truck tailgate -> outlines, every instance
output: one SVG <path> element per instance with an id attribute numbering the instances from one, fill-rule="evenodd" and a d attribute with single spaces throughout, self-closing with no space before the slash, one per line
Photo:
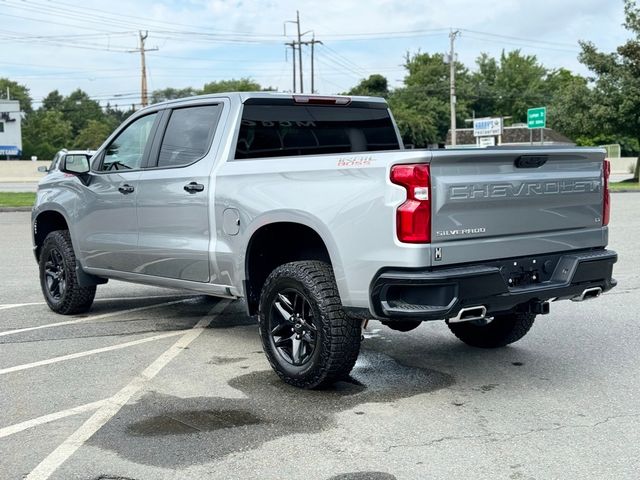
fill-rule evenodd
<path id="1" fill-rule="evenodd" d="M 604 151 L 596 149 L 499 149 L 435 152 L 431 162 L 432 210 L 432 242 L 437 243 L 495 237 L 515 237 L 527 234 L 556 233 L 565 230 L 601 228 L 603 212 L 603 171 Z"/>

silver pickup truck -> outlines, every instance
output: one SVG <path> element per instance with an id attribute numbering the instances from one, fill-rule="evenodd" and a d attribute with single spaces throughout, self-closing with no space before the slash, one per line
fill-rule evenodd
<path id="1" fill-rule="evenodd" d="M 538 314 L 549 314 L 550 302 L 565 299 L 580 301 L 597 297 L 617 284 L 611 277 L 617 253 L 606 250 L 609 218 L 608 166 L 603 150 L 588 148 L 499 148 L 464 150 L 405 150 L 389 109 L 382 99 L 363 97 L 333 97 L 255 93 L 231 93 L 166 102 L 140 110 L 113 133 L 88 162 L 63 163 L 40 182 L 33 214 L 33 241 L 44 296 L 51 309 L 65 315 L 89 310 L 98 285 L 110 278 L 245 300 L 249 314 L 257 316 L 264 350 L 273 368 L 286 383 L 305 388 L 322 387 L 349 374 L 359 353 L 363 323 L 373 318 L 396 330 L 409 331 L 425 320 L 445 320 L 452 332 L 466 344 L 485 348 L 505 346 L 525 336 Z"/>

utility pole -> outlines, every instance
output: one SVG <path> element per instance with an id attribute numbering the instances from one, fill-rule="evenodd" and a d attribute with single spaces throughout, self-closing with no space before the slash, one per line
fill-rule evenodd
<path id="1" fill-rule="evenodd" d="M 296 11 L 296 21 L 289 20 L 284 22 L 284 34 L 286 37 L 286 23 L 295 23 L 297 28 L 297 41 L 293 40 L 285 45 L 292 47 L 293 57 L 293 65 L 294 71 L 293 90 L 296 94 L 295 62 L 296 48 L 298 49 L 298 63 L 299 79 L 300 93 L 304 93 L 303 71 L 302 56 L 302 45 L 311 45 L 311 93 L 314 93 L 315 89 L 314 68 L 315 70 L 314 59 L 314 48 L 315 44 L 322 44 L 320 40 L 315 40 L 314 32 L 311 30 L 301 33 L 301 28 L 299 11 Z M 302 37 L 308 34 L 312 34 L 312 41 L 302 41 Z"/>
<path id="2" fill-rule="evenodd" d="M 146 64 L 145 52 L 150 51 L 155 51 L 159 49 L 157 47 L 153 48 L 145 48 L 145 41 L 148 36 L 148 30 L 143 33 L 140 29 L 139 34 L 139 48 L 129 52 L 139 52 L 141 55 L 141 105 L 144 109 L 148 104 L 148 89 L 147 85 Z"/>
<path id="3" fill-rule="evenodd" d="M 296 93 L 296 62 L 295 58 L 296 54 L 295 48 L 296 50 L 296 42 L 292 41 L 293 42 L 285 43 L 285 45 L 291 47 L 292 51 L 292 63 L 293 67 L 292 84 L 293 88 L 291 92 Z"/>
<path id="4" fill-rule="evenodd" d="M 296 22 L 297 24 L 298 44 L 299 62 L 300 84 L 300 93 L 304 93 L 303 75 L 302 52 L 301 32 L 300 23 L 299 11 L 297 9 L 297 18 Z"/>
<path id="5" fill-rule="evenodd" d="M 457 143 L 456 138 L 456 97 L 455 74 L 455 45 L 454 45 L 456 37 L 460 35 L 460 31 L 454 31 L 452 30 L 449 35 L 450 39 L 450 52 L 449 56 L 450 70 L 450 98 L 451 120 L 451 145 L 455 147 Z"/>
<path id="6" fill-rule="evenodd" d="M 302 42 L 302 45 L 311 45 L 311 93 L 315 93 L 315 66 L 314 68 L 315 63 L 314 56 L 315 44 L 322 44 L 323 42 L 315 39 L 314 34 L 311 41 Z M 308 31 L 304 33 L 309 33 Z"/>

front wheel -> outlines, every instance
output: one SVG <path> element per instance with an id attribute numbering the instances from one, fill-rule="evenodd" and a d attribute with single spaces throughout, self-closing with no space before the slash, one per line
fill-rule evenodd
<path id="1" fill-rule="evenodd" d="M 458 339 L 471 346 L 483 348 L 494 348 L 503 347 L 519 340 L 525 336 L 533 325 L 536 315 L 531 313 L 511 313 L 507 314 L 497 315 L 490 319 L 476 320 L 459 323 L 452 323 L 448 324 L 449 328 Z"/>
<path id="2" fill-rule="evenodd" d="M 83 287 L 79 286 L 76 273 L 76 259 L 68 230 L 58 230 L 48 234 L 44 241 L 39 260 L 40 282 L 45 299 L 50 309 L 57 313 L 66 314 L 82 313 L 89 310 L 93 302 L 96 290 L 96 286 Z"/>
<path id="3" fill-rule="evenodd" d="M 260 300 L 259 318 L 260 332 L 264 351 L 272 367 L 282 380 L 294 386 L 309 389 L 327 386 L 347 376 L 352 369 L 359 353 L 361 338 L 361 327 L 359 322 L 348 317 L 343 310 L 331 266 L 320 261 L 301 261 L 281 265 L 270 274 L 263 287 Z"/>

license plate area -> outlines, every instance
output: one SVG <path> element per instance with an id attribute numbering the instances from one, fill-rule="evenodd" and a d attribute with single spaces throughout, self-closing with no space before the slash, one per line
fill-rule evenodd
<path id="1" fill-rule="evenodd" d="M 492 262 L 490 265 L 499 267 L 501 274 L 509 288 L 523 287 L 546 282 L 550 280 L 556 267 L 561 255 L 540 255 L 542 256 L 523 257 L 515 259 Z"/>

